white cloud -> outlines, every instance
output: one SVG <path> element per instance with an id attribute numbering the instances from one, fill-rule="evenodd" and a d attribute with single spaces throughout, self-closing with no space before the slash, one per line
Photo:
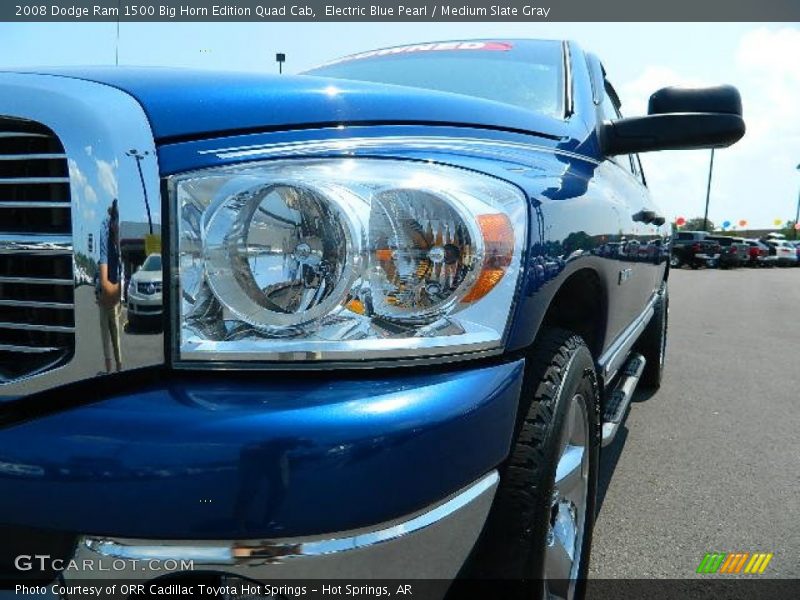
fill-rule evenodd
<path id="1" fill-rule="evenodd" d="M 87 202 L 91 204 L 97 203 L 97 195 L 92 185 L 89 183 L 87 178 L 74 159 L 69 159 L 68 164 L 69 173 L 73 189 L 77 192 L 78 202 Z"/>
<path id="2" fill-rule="evenodd" d="M 629 104 L 623 102 L 623 115 L 637 115 L 646 114 L 649 97 L 655 91 L 663 87 L 672 86 L 697 87 L 710 84 L 700 79 L 684 76 L 668 67 L 660 66 L 648 66 L 636 80 L 627 83 L 618 91 L 623 98 L 628 100 Z"/>
<path id="3" fill-rule="evenodd" d="M 98 179 L 103 190 L 111 199 L 118 198 L 118 184 L 116 174 L 116 160 L 114 165 L 106 161 L 97 159 L 96 162 L 98 174 Z"/>

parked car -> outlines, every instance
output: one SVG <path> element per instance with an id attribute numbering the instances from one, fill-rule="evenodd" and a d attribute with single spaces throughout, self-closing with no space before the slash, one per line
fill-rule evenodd
<path id="1" fill-rule="evenodd" d="M 795 267 L 796 266 L 800 266 L 800 241 L 792 241 L 791 244 L 795 247 L 796 251 L 797 259 Z"/>
<path id="2" fill-rule="evenodd" d="M 0 152 L 35 135 L 26 152 L 47 152 L 45 173 L 69 173 L 35 197 L 94 188 L 99 206 L 119 197 L 119 220 L 163 237 L 164 337 L 123 336 L 123 373 L 96 374 L 102 355 L 89 297 L 67 286 L 57 309 L 75 320 L 75 328 L 55 335 L 45 326 L 27 336 L 4 337 L 1 394 L 14 402 L 0 430 L 0 455 L 6 463 L 44 466 L 35 478 L 0 473 L 0 556 L 42 555 L 115 568 L 93 570 L 90 577 L 159 578 L 166 560 L 189 561 L 208 578 L 394 578 L 450 580 L 458 574 L 517 579 L 533 597 L 579 598 L 588 566 L 597 496 L 600 446 L 614 441 L 637 384 L 656 389 L 662 381 L 668 326 L 668 264 L 622 253 L 612 259 L 586 251 L 566 259 L 569 240 L 634 239 L 646 220 L 657 238 L 669 236 L 645 182 L 637 152 L 729 146 L 744 134 L 739 93 L 733 88 L 664 88 L 650 97 L 648 117 L 621 118 L 619 100 L 599 59 L 570 41 L 472 40 L 407 46 L 343 58 L 299 76 L 127 68 L 0 73 Z M 70 270 L 74 253 L 89 254 L 82 232 L 100 227 L 75 203 L 63 229 L 46 233 L 53 245 L 8 243 L 12 251 L 57 258 L 38 267 Z M 24 574 L 45 581 L 57 576 L 49 560 Z M 58 575 L 67 584 L 84 581 L 79 567 Z M 14 178 L 27 167 L 8 161 L 1 176 Z"/>
<path id="3" fill-rule="evenodd" d="M 134 328 L 146 319 L 161 321 L 162 309 L 162 262 L 160 254 L 150 254 L 132 276 L 128 287 L 127 310 L 127 315 L 129 326 Z"/>
<path id="4" fill-rule="evenodd" d="M 707 239 L 710 235 L 704 231 L 680 231 L 673 235 L 670 263 L 672 268 L 679 268 L 686 264 L 694 269 L 704 266 L 712 265 L 720 259 L 721 248 L 718 242 Z"/>
<path id="5" fill-rule="evenodd" d="M 780 266 L 796 266 L 798 262 L 797 249 L 789 241 L 778 239 L 764 239 L 759 240 L 766 245 L 769 249 L 770 256 L 774 256 L 776 263 Z"/>
<path id="6" fill-rule="evenodd" d="M 721 268 L 735 268 L 741 266 L 749 257 L 749 248 L 742 238 L 735 238 L 719 235 L 708 235 L 705 240 L 719 245 L 719 255 L 716 260 L 717 265 Z"/>
<path id="7" fill-rule="evenodd" d="M 733 243 L 737 250 L 739 261 L 741 265 L 745 265 L 749 260 L 749 245 L 745 239 L 740 237 L 732 237 Z"/>
<path id="8" fill-rule="evenodd" d="M 753 239 L 748 239 L 746 242 L 749 248 L 749 256 L 748 265 L 750 266 L 767 267 L 774 266 L 776 262 L 776 257 L 770 255 L 768 246 L 760 241 Z"/>

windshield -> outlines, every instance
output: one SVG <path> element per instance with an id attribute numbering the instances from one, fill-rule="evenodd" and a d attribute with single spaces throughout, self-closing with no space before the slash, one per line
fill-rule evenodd
<path id="1" fill-rule="evenodd" d="M 161 262 L 161 255 L 149 255 L 143 264 L 141 270 L 146 271 L 160 271 L 162 267 Z"/>
<path id="2" fill-rule="evenodd" d="M 473 96 L 519 107 L 552 117 L 562 118 L 564 114 L 564 98 L 563 52 L 561 42 L 527 40 L 523 42 L 507 41 L 479 41 L 418 44 L 368 52 L 343 58 L 306 72 L 310 75 L 408 86 Z"/>

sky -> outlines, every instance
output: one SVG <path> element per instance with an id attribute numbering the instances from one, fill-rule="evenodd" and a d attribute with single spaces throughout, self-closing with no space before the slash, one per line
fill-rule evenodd
<path id="1" fill-rule="evenodd" d="M 119 65 L 190 67 L 203 69 L 276 72 L 275 52 L 286 52 L 285 72 L 296 73 L 338 56 L 386 46 L 434 40 L 481 38 L 536 38 L 571 39 L 599 56 L 620 96 L 624 117 L 645 114 L 649 94 L 666 85 L 709 85 L 723 83 L 735 84 L 742 93 L 747 134 L 736 146 L 716 152 L 711 191 L 709 217 L 714 223 L 748 221 L 747 228 L 772 227 L 775 220 L 793 220 L 800 192 L 800 40 L 800 25 L 795 23 L 770 24 L 726 23 L 683 24 L 661 23 L 141 23 L 121 23 L 118 44 L 116 23 L 0 23 L 0 69 L 40 66 L 113 64 L 118 50 Z M 646 176 L 655 200 L 669 218 L 703 216 L 710 151 L 683 152 L 658 152 L 641 155 Z"/>

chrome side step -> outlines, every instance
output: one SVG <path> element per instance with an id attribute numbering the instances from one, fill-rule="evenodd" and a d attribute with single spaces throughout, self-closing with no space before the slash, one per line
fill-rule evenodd
<path id="1" fill-rule="evenodd" d="M 606 403 L 603 416 L 602 433 L 602 447 L 607 446 L 613 441 L 629 407 L 632 397 L 647 360 L 640 354 L 633 354 L 628 360 L 620 375 L 619 381 L 610 395 Z"/>

